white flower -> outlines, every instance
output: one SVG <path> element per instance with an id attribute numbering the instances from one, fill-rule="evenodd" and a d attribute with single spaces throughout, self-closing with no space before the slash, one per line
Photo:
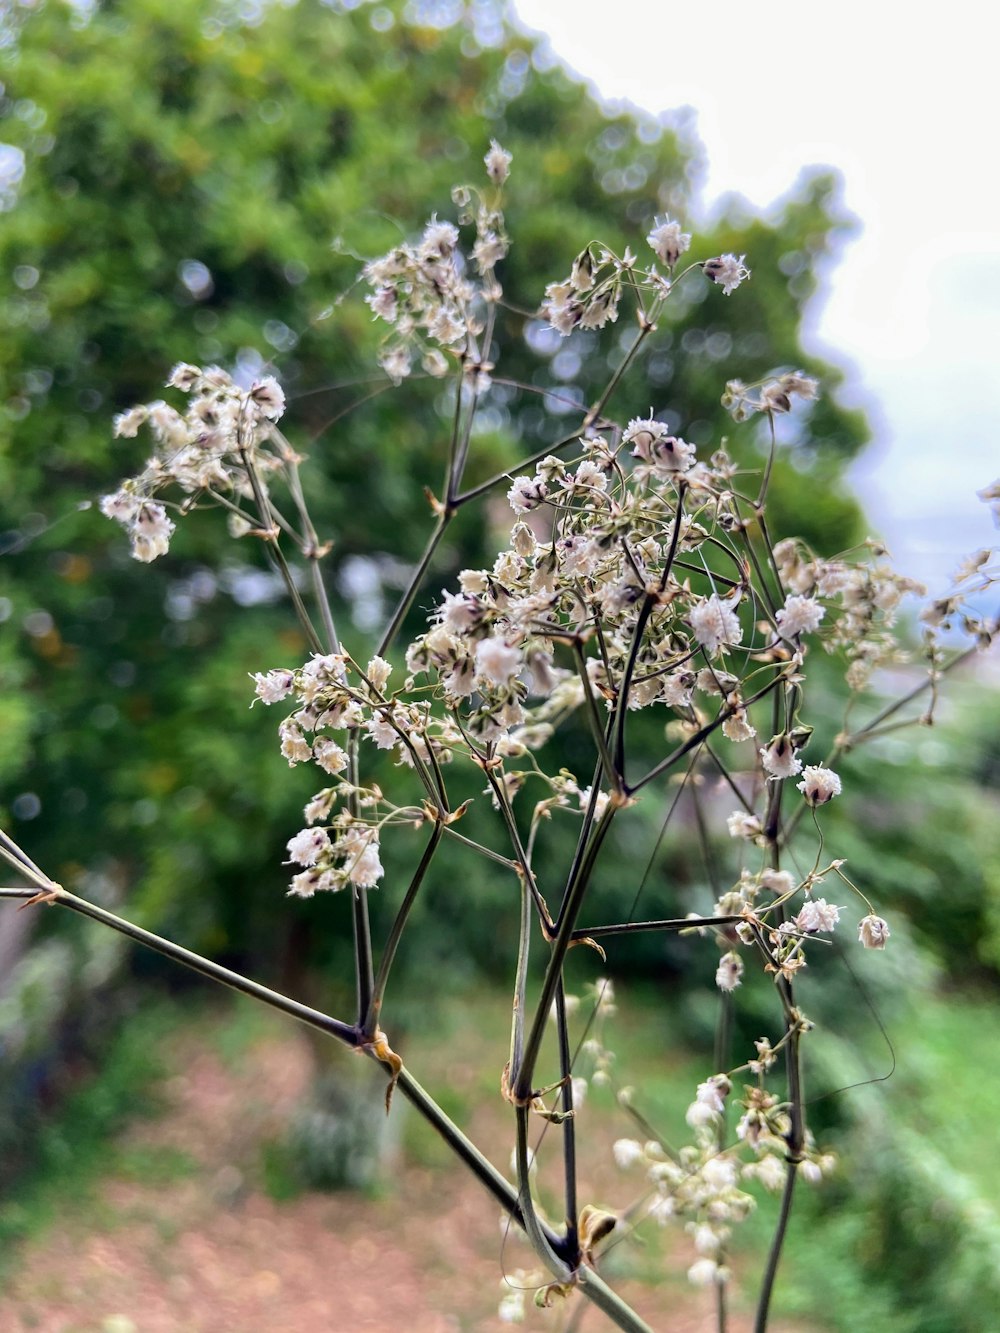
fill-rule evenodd
<path id="1" fill-rule="evenodd" d="M 139 428 L 148 419 L 149 409 L 144 406 L 138 406 L 115 416 L 113 425 L 115 438 L 134 438 L 137 434 Z"/>
<path id="2" fill-rule="evenodd" d="M 647 242 L 661 261 L 672 269 L 681 254 L 689 249 L 691 241 L 690 234 L 683 233 L 678 222 L 665 219 L 646 236 Z"/>
<path id="3" fill-rule="evenodd" d="M 127 525 L 135 517 L 141 502 L 136 496 L 124 490 L 120 490 L 114 493 L 106 495 L 100 500 L 100 509 L 105 516 Z"/>
<path id="4" fill-rule="evenodd" d="M 281 753 L 288 761 L 290 767 L 298 763 L 307 761 L 312 756 L 312 750 L 309 744 L 305 739 L 298 725 L 291 719 L 287 718 L 279 726 L 279 736 L 281 740 Z"/>
<path id="5" fill-rule="evenodd" d="M 477 673 L 488 682 L 497 686 L 507 685 L 517 674 L 521 666 L 521 657 L 517 648 L 509 647 L 501 635 L 480 641 L 476 649 L 476 665 Z"/>
<path id="6" fill-rule="evenodd" d="M 512 509 L 517 513 L 528 512 L 538 507 L 544 499 L 547 491 L 544 481 L 536 477 L 518 477 L 514 481 L 507 494 L 508 501 Z"/>
<path id="7" fill-rule="evenodd" d="M 375 317 L 381 318 L 389 323 L 395 323 L 398 311 L 398 299 L 396 289 L 390 286 L 381 286 L 365 298 L 366 302 L 372 310 Z"/>
<path id="8" fill-rule="evenodd" d="M 782 733 L 772 738 L 769 746 L 759 749 L 764 768 L 772 779 L 786 778 L 797 774 L 803 769 L 788 734 Z"/>
<path id="9" fill-rule="evenodd" d="M 435 213 L 426 225 L 420 248 L 421 258 L 435 260 L 444 258 L 452 254 L 458 244 L 459 236 L 457 228 L 450 222 L 438 220 Z"/>
<path id="10" fill-rule="evenodd" d="M 339 774 L 346 769 L 348 761 L 347 754 L 335 741 L 328 737 L 322 736 L 315 740 L 313 747 L 313 756 L 317 764 L 324 770 L 332 775 Z"/>
<path id="11" fill-rule="evenodd" d="M 331 845 L 327 832 L 320 828 L 312 828 L 303 830 L 288 841 L 287 845 L 290 861 L 305 867 L 315 866 L 322 855 Z"/>
<path id="12" fill-rule="evenodd" d="M 337 843 L 336 850 L 344 859 L 344 868 L 351 883 L 362 888 L 373 888 L 384 872 L 379 856 L 378 834 L 376 830 L 353 828 Z"/>
<path id="13" fill-rule="evenodd" d="M 493 269 L 498 262 L 507 255 L 507 242 L 493 232 L 489 231 L 477 238 L 473 246 L 472 256 L 481 275 Z"/>
<path id="14" fill-rule="evenodd" d="M 265 674 L 253 673 L 252 677 L 255 682 L 255 693 L 262 702 L 269 705 L 282 700 L 291 693 L 294 685 L 294 673 L 286 669 L 275 669 Z"/>
<path id="15" fill-rule="evenodd" d="M 731 992 L 740 985 L 744 968 L 743 960 L 734 952 L 728 952 L 720 959 L 715 978 L 717 987 L 724 992 Z"/>
<path id="16" fill-rule="evenodd" d="M 382 658 L 375 656 L 368 662 L 365 673 L 371 683 L 376 689 L 381 691 L 387 682 L 392 669 L 391 665 Z"/>
<path id="17" fill-rule="evenodd" d="M 495 184 L 500 185 L 504 183 L 508 177 L 512 154 L 503 149 L 496 140 L 492 139 L 490 143 L 490 147 L 484 158 L 488 176 Z"/>
<path id="18" fill-rule="evenodd" d="M 288 892 L 290 896 L 296 896 L 304 898 L 311 898 L 319 888 L 324 887 L 324 873 L 313 867 L 296 874 L 293 878 Z"/>
<path id="19" fill-rule="evenodd" d="M 598 820 L 602 818 L 606 811 L 610 800 L 610 795 L 606 792 L 600 791 L 597 796 L 595 806 L 595 816 Z M 586 811 L 589 806 L 593 789 L 591 785 L 579 792 L 579 803 L 581 811 Z"/>
<path id="20" fill-rule="evenodd" d="M 759 879 L 761 886 L 780 896 L 789 893 L 794 886 L 795 882 L 790 872 L 778 870 L 768 867 L 760 872 Z"/>
<path id="21" fill-rule="evenodd" d="M 784 638 L 793 638 L 802 633 L 814 632 L 825 614 L 825 609 L 815 599 L 799 595 L 793 595 L 788 598 L 784 607 L 777 612 L 776 621 L 780 632 Z"/>
<path id="22" fill-rule="evenodd" d="M 613 1155 L 617 1166 L 621 1169 L 625 1170 L 643 1157 L 643 1147 L 638 1141 L 626 1138 L 615 1141 L 612 1148 Z"/>
<path id="23" fill-rule="evenodd" d="M 775 1193 L 782 1188 L 785 1182 L 787 1171 L 785 1163 L 775 1156 L 767 1155 L 757 1164 L 755 1173 L 762 1186 Z"/>
<path id="24" fill-rule="evenodd" d="M 724 1272 L 713 1258 L 703 1257 L 695 1262 L 688 1270 L 687 1275 L 690 1282 L 694 1285 L 704 1287 L 720 1283 L 724 1280 Z"/>
<path id="25" fill-rule="evenodd" d="M 712 281 L 722 285 L 724 294 L 728 296 L 743 281 L 750 277 L 750 272 L 744 264 L 745 255 L 737 257 L 731 254 L 724 255 L 705 261 L 702 265 L 703 270 Z"/>
<path id="26" fill-rule="evenodd" d="M 335 801 L 337 793 L 335 788 L 327 788 L 314 795 L 304 808 L 304 817 L 309 824 L 313 824 L 321 820 L 327 819 Z"/>
<path id="27" fill-rule="evenodd" d="M 794 920 L 797 929 L 805 933 L 832 932 L 838 922 L 840 909 L 833 905 L 827 903 L 825 899 L 807 900 Z"/>
<path id="28" fill-rule="evenodd" d="M 802 792 L 809 804 L 813 806 L 824 804 L 841 793 L 842 787 L 840 777 L 834 772 L 821 766 L 807 766 L 803 771 L 803 781 L 796 785 L 798 790 Z"/>
<path id="29" fill-rule="evenodd" d="M 166 383 L 166 387 L 174 387 L 186 392 L 190 392 L 201 377 L 202 371 L 197 367 L 180 361 L 172 369 Z"/>
<path id="30" fill-rule="evenodd" d="M 397 387 L 410 373 L 411 367 L 411 360 L 409 351 L 402 343 L 390 347 L 379 352 L 379 364 Z"/>
<path id="31" fill-rule="evenodd" d="M 751 841 L 760 836 L 763 830 L 759 816 L 742 810 L 737 810 L 727 817 L 727 825 L 730 836 L 734 838 L 741 838 Z"/>
<path id="32" fill-rule="evenodd" d="M 884 949 L 886 942 L 890 936 L 890 932 L 887 922 L 883 919 L 870 913 L 859 924 L 859 940 L 865 948 L 874 949 Z"/>
<path id="33" fill-rule="evenodd" d="M 723 1238 L 716 1229 L 704 1223 L 691 1226 L 691 1232 L 695 1249 L 698 1254 L 709 1257 L 719 1252 Z"/>
<path id="34" fill-rule="evenodd" d="M 497 1312 L 499 1321 L 503 1323 L 514 1324 L 520 1324 L 524 1322 L 525 1316 L 525 1297 L 522 1291 L 512 1291 L 505 1294 L 501 1299 Z"/>
<path id="35" fill-rule="evenodd" d="M 739 709 L 723 722 L 722 727 L 723 734 L 732 741 L 737 742 L 753 738 L 756 734 L 756 730 L 750 723 L 744 709 Z"/>
<path id="36" fill-rule="evenodd" d="M 695 462 L 695 448 L 683 440 L 670 434 L 669 428 L 663 423 L 650 417 L 643 419 L 637 418 L 630 421 L 622 437 L 622 445 L 631 445 L 632 456 L 651 466 L 658 475 L 665 476 L 671 473 L 688 471 Z"/>
<path id="37" fill-rule="evenodd" d="M 161 504 L 151 501 L 143 501 L 140 505 L 132 521 L 131 537 L 132 541 L 132 556 L 142 562 L 148 563 L 167 552 L 171 535 L 175 529 L 175 524 L 166 517 L 166 511 Z"/>
<path id="38" fill-rule="evenodd" d="M 724 1113 L 725 1099 L 731 1088 L 730 1080 L 723 1074 L 714 1076 L 698 1085 L 695 1101 L 690 1105 L 686 1113 L 687 1122 L 693 1129 L 713 1124 Z"/>
<path id="39" fill-rule="evenodd" d="M 720 598 L 718 594 L 713 594 L 692 609 L 689 614 L 689 622 L 696 639 L 711 657 L 729 646 L 738 644 L 742 641 L 743 631 L 733 606 Z"/>
<path id="40" fill-rule="evenodd" d="M 283 414 L 285 407 L 285 397 L 283 391 L 274 376 L 268 376 L 255 382 L 250 391 L 250 397 L 257 405 L 263 416 L 273 421 L 277 421 Z"/>

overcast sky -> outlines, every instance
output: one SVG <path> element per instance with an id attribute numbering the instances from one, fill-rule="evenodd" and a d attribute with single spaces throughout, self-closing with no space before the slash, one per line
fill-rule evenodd
<path id="1" fill-rule="evenodd" d="M 711 6 L 651 4 L 649 0 L 515 0 L 524 26 L 549 34 L 554 50 L 606 98 L 625 98 L 653 112 L 690 104 L 710 160 L 703 210 L 722 194 L 735 190 L 762 209 L 788 191 L 805 164 L 831 164 L 843 173 L 845 203 L 863 224 L 812 315 L 808 342 L 851 370 L 851 400 L 869 407 L 878 437 L 853 474 L 874 522 L 888 538 L 900 567 L 939 586 L 963 553 L 996 542 L 996 530 L 975 492 L 1000 474 L 995 414 L 1000 378 L 1000 178 L 996 169 L 998 19 L 987 7 L 960 0 L 919 17 L 914 7 L 847 0 L 836 6 L 764 0 L 755 6 L 719 0 Z"/>

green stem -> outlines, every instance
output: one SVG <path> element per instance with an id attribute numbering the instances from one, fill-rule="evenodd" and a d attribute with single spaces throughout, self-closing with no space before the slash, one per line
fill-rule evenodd
<path id="1" fill-rule="evenodd" d="M 556 1008 L 555 1012 L 559 1047 L 560 1073 L 562 1080 L 561 1107 L 564 1117 L 561 1126 L 563 1141 L 564 1192 L 566 1243 L 569 1258 L 575 1267 L 579 1262 L 577 1173 L 574 1104 L 572 1080 L 572 1055 L 570 1047 L 564 978 L 560 978 L 556 994 Z"/>
<path id="2" fill-rule="evenodd" d="M 441 511 L 418 564 L 394 611 L 393 615 L 381 639 L 376 652 L 377 656 L 384 656 L 399 630 L 408 612 L 435 552 L 454 514 L 454 509 L 449 507 Z"/>
<path id="3" fill-rule="evenodd" d="M 758 1304 L 754 1326 L 754 1333 L 766 1333 L 770 1304 L 779 1263 L 792 1205 L 794 1189 L 797 1175 L 797 1164 L 789 1161 L 786 1167 L 786 1175 L 782 1197 L 779 1218 L 770 1249 Z"/>
<path id="4" fill-rule="evenodd" d="M 596 858 L 618 807 L 612 800 L 595 828 L 561 905 L 557 927 L 540 995 L 525 1046 L 523 1058 L 518 1068 L 511 1071 L 514 1093 L 518 1100 L 524 1101 L 531 1097 L 533 1075 L 567 951 L 572 941 L 574 928 L 588 887 Z"/>
<path id="5" fill-rule="evenodd" d="M 359 1035 L 355 1026 L 344 1023 L 269 988 L 126 920 L 48 881 L 45 891 L 53 895 L 52 902 L 107 926 L 131 939 L 164 955 L 185 967 L 229 988 L 245 994 L 306 1024 L 335 1037 L 350 1047 L 358 1047 Z M 0 890 L 0 897 L 35 897 L 35 890 Z"/>
<path id="6" fill-rule="evenodd" d="M 379 1022 L 387 982 L 403 931 L 421 886 L 443 833 L 442 822 L 437 822 L 393 922 L 389 935 L 383 950 L 363 1025 L 363 1034 L 368 1039 L 372 1039 Z"/>
<path id="7" fill-rule="evenodd" d="M 705 927 L 721 927 L 738 923 L 742 918 L 738 916 L 718 916 L 705 918 L 684 918 L 631 922 L 579 928 L 572 932 L 573 940 L 623 934 L 653 931 L 677 931 L 699 929 Z"/>

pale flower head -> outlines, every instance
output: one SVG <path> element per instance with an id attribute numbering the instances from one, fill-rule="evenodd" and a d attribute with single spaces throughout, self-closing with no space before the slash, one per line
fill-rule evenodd
<path id="1" fill-rule="evenodd" d="M 834 797 L 841 794 L 842 786 L 839 776 L 833 771 L 821 766 L 807 766 L 803 771 L 803 781 L 795 785 L 810 805 L 815 806 L 827 803 Z"/>
<path id="2" fill-rule="evenodd" d="M 277 421 L 283 414 L 285 407 L 285 396 L 276 379 L 272 376 L 267 376 L 255 382 L 250 391 L 250 397 L 257 406 L 263 416 L 272 421 Z"/>
<path id="3" fill-rule="evenodd" d="M 476 668 L 478 675 L 491 684 L 502 687 L 510 683 L 522 666 L 520 652 L 507 644 L 502 636 L 496 636 L 480 641 L 476 648 Z"/>
<path id="4" fill-rule="evenodd" d="M 680 256 L 689 249 L 691 241 L 690 234 L 683 233 L 679 223 L 665 218 L 662 222 L 656 225 L 646 238 L 647 242 L 661 261 L 669 268 L 673 268 Z"/>
<path id="5" fill-rule="evenodd" d="M 793 595 L 788 598 L 784 607 L 777 612 L 776 619 L 779 631 L 784 638 L 793 638 L 801 634 L 816 631 L 826 611 L 819 602 L 812 598 L 799 595 Z"/>
<path id="6" fill-rule="evenodd" d="M 832 932 L 838 922 L 840 909 L 822 899 L 809 899 L 803 906 L 793 921 L 799 931 L 810 934 L 820 932 Z"/>
<path id="7" fill-rule="evenodd" d="M 507 180 L 512 159 L 512 154 L 502 148 L 497 141 L 493 139 L 484 160 L 489 178 L 494 184 L 501 185 Z"/>
<path id="8" fill-rule="evenodd" d="M 724 600 L 717 594 L 713 594 L 692 608 L 689 614 L 689 622 L 696 639 L 705 649 L 709 656 L 713 656 L 731 646 L 737 645 L 742 641 L 743 631 L 732 603 Z"/>
<path id="9" fill-rule="evenodd" d="M 735 952 L 728 952 L 720 959 L 715 978 L 717 987 L 724 992 L 732 992 L 740 985 L 744 969 L 744 962 Z"/>
<path id="10" fill-rule="evenodd" d="M 802 770 L 802 765 L 797 756 L 790 737 L 785 732 L 773 737 L 769 745 L 759 750 L 763 765 L 770 779 L 781 779 L 796 775 Z"/>
<path id="11" fill-rule="evenodd" d="M 331 844 L 327 832 L 321 828 L 310 828 L 301 831 L 287 842 L 287 849 L 291 862 L 306 867 L 314 866 Z"/>
<path id="12" fill-rule="evenodd" d="M 643 1155 L 642 1145 L 636 1140 L 626 1138 L 615 1141 L 612 1148 L 613 1155 L 617 1166 L 623 1170 L 631 1166 L 641 1159 Z"/>
<path id="13" fill-rule="evenodd" d="M 859 940 L 865 948 L 883 950 L 890 935 L 890 931 L 887 922 L 883 919 L 873 914 L 869 914 L 859 924 Z"/>
<path id="14" fill-rule="evenodd" d="M 707 1257 L 699 1258 L 687 1271 L 688 1280 L 695 1286 L 705 1287 L 725 1283 L 725 1271 L 714 1259 Z"/>
<path id="15" fill-rule="evenodd" d="M 752 841 L 763 834 L 763 827 L 759 816 L 741 809 L 734 812 L 727 817 L 727 827 L 731 837 L 744 839 Z"/>
<path id="16" fill-rule="evenodd" d="M 702 266 L 704 272 L 710 279 L 723 287 L 723 293 L 728 296 L 744 281 L 750 277 L 750 271 L 744 266 L 745 255 L 737 257 L 732 254 L 725 254 L 704 262 Z"/>

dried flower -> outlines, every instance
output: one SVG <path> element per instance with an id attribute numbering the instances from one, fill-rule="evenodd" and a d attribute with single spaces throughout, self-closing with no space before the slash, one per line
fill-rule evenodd
<path id="1" fill-rule="evenodd" d="M 807 766 L 803 771 L 803 781 L 796 785 L 810 805 L 815 806 L 823 804 L 840 794 L 842 789 L 840 777 L 834 772 L 821 766 Z"/>
<path id="2" fill-rule="evenodd" d="M 890 935 L 890 931 L 887 922 L 883 919 L 873 914 L 869 914 L 859 924 L 859 940 L 865 948 L 883 950 Z"/>

